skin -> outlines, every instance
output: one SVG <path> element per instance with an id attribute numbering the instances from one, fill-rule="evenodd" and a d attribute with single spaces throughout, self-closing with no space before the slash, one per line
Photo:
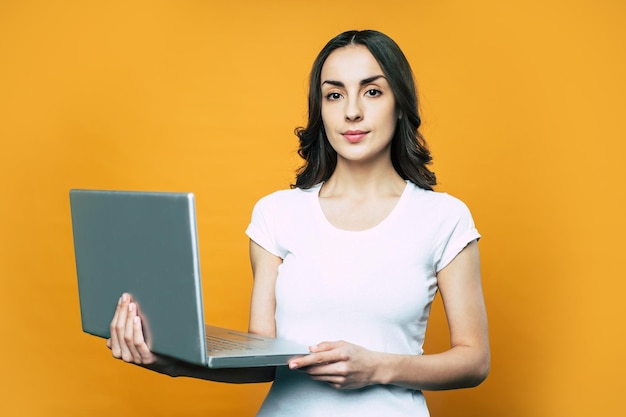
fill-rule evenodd
<path id="1" fill-rule="evenodd" d="M 348 169 L 354 166 L 369 170 L 374 167 L 389 166 L 389 151 L 398 116 L 395 107 L 395 98 L 382 70 L 369 51 L 363 46 L 352 46 L 335 50 L 326 60 L 321 72 L 322 116 L 325 132 L 332 147 L 337 152 L 339 169 Z M 341 170 L 333 176 L 342 176 Z"/>
<path id="2" fill-rule="evenodd" d="M 329 141 L 337 153 L 337 165 L 333 174 L 320 190 L 319 198 L 322 209 L 329 222 L 338 228 L 348 230 L 364 230 L 375 226 L 389 214 L 402 194 L 406 183 L 394 170 L 390 156 L 390 146 L 397 119 L 402 116 L 396 111 L 393 93 L 379 65 L 365 46 L 348 46 L 332 52 L 322 68 L 322 116 Z M 482 382 L 489 372 L 490 358 L 486 311 L 482 292 L 478 246 L 475 241 L 467 245 L 437 276 L 450 331 L 450 350 L 430 355 L 404 355 L 375 352 L 345 341 L 323 341 L 310 348 L 311 354 L 290 360 L 288 365 L 291 369 L 306 373 L 313 379 L 325 382 L 339 389 L 352 389 L 374 384 L 392 384 L 418 390 L 437 390 L 476 386 Z M 183 375 L 228 382 L 251 382 L 272 380 L 273 369 L 229 370 L 214 371 L 158 357 L 151 352 L 144 339 L 137 307 L 127 294 L 121 299 L 111 324 L 111 338 L 107 343 L 114 357 L 172 375 Z M 276 337 L 275 311 L 276 303 L 274 290 L 279 266 L 282 260 L 251 241 L 250 258 L 254 276 L 249 327 L 249 332 Z"/>

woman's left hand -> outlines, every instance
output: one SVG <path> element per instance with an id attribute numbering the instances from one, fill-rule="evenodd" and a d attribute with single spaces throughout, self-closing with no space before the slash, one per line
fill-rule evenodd
<path id="1" fill-rule="evenodd" d="M 310 348 L 311 354 L 293 359 L 288 364 L 290 369 L 296 369 L 308 374 L 314 380 L 326 382 L 338 389 L 354 389 L 378 383 L 376 377 L 377 365 L 380 353 L 371 351 L 359 346 L 343 341 L 324 342 Z"/>

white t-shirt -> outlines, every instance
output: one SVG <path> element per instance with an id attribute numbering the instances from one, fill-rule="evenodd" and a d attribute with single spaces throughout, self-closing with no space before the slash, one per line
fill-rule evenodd
<path id="1" fill-rule="evenodd" d="M 424 190 L 408 181 L 405 189 L 392 212 L 378 225 L 363 231 L 347 231 L 336 228 L 327 220 L 321 208 L 318 196 L 321 184 L 308 190 L 296 189 L 278 191 L 261 199 L 254 208 L 251 222 L 246 232 L 251 239 L 271 253 L 282 258 L 275 289 L 277 337 L 311 345 L 326 341 L 344 340 L 374 351 L 421 355 L 430 307 L 437 290 L 437 272 L 444 268 L 470 241 L 480 238 L 468 208 L 459 200 L 447 194 Z M 422 392 L 395 386 L 377 385 L 355 390 L 338 390 L 325 383 L 313 381 L 305 374 L 280 366 L 270 391 L 257 417 L 298 417 L 357 416 L 362 417 L 429 416 Z"/>

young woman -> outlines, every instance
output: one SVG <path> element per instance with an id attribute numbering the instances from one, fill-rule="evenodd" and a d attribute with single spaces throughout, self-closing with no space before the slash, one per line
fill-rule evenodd
<path id="1" fill-rule="evenodd" d="M 184 375 L 222 381 L 243 382 L 275 380 L 257 416 L 428 416 L 422 391 L 477 386 L 488 376 L 490 360 L 486 313 L 482 294 L 476 230 L 470 212 L 462 202 L 446 194 L 434 192 L 435 176 L 426 166 L 432 158 L 421 135 L 416 93 L 411 68 L 395 41 L 377 31 L 349 31 L 336 36 L 322 50 L 313 65 L 310 81 L 308 125 L 296 131 L 301 143 L 299 153 L 305 160 L 292 189 L 275 192 L 256 203 L 248 230 L 254 285 L 251 303 L 250 332 L 309 343 L 311 354 L 291 360 L 286 368 L 227 371 L 212 371 L 156 357 L 145 344 L 136 307 L 128 295 L 123 295 L 112 323 L 112 336 L 108 344 L 114 356 L 172 375 Z M 438 354 L 424 355 L 422 348 L 430 306 L 437 290 L 441 293 L 450 329 L 451 349 Z"/>

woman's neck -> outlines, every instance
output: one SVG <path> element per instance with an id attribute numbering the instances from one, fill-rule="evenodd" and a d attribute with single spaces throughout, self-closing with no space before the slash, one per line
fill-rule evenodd
<path id="1" fill-rule="evenodd" d="M 390 215 L 407 186 L 406 182 L 397 173 L 391 166 L 385 169 L 358 169 L 353 165 L 348 166 L 338 165 L 333 174 L 322 186 L 318 195 L 321 208 L 328 222 L 338 229 L 353 231 L 361 231 L 370 229 L 379 224 Z"/>
<path id="2" fill-rule="evenodd" d="M 337 166 L 331 176 L 324 184 L 319 197 L 342 197 L 359 196 L 358 198 L 400 196 L 405 188 L 406 182 L 395 170 L 389 160 L 389 164 L 380 164 L 377 166 L 340 163 L 339 160 Z"/>

